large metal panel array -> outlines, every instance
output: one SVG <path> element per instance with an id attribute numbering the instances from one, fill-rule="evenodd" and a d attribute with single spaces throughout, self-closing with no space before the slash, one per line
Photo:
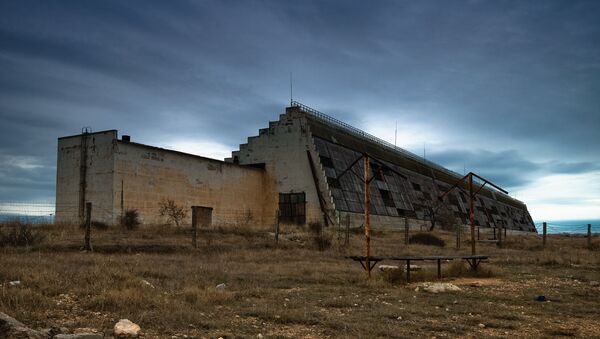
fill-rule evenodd
<path id="1" fill-rule="evenodd" d="M 371 214 L 398 217 L 407 217 L 421 219 L 429 219 L 430 207 L 438 205 L 437 197 L 449 188 L 449 184 L 436 180 L 433 176 L 429 177 L 411 171 L 391 163 L 373 158 L 370 162 L 370 177 L 375 176 L 370 186 Z M 340 211 L 359 213 L 364 213 L 364 162 L 362 158 L 362 154 L 346 147 L 318 137 L 314 137 L 314 142 L 319 155 L 319 159 L 326 176 L 336 209 Z M 503 227 L 520 230 L 534 231 L 533 223 L 526 209 L 520 209 L 483 196 L 478 196 L 474 202 L 475 210 L 475 223 L 480 226 L 495 227 L 501 223 Z M 468 193 L 455 189 L 444 201 L 444 208 L 451 212 L 457 224 L 468 224 Z"/>

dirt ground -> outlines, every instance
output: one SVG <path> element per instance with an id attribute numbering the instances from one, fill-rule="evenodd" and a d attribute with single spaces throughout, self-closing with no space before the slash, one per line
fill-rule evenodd
<path id="1" fill-rule="evenodd" d="M 461 262 L 443 263 L 443 281 L 457 285 L 461 291 L 433 294 L 424 290 L 425 283 L 437 281 L 435 264 L 418 262 L 421 269 L 410 274 L 414 282 L 407 284 L 401 274 L 382 273 L 376 267 L 369 281 L 359 264 L 343 257 L 363 254 L 364 238 L 359 232 L 352 232 L 349 246 L 333 232 L 328 233 L 332 246 L 319 252 L 311 234 L 300 229 L 287 229 L 276 245 L 270 232 L 239 229 L 202 229 L 197 250 L 190 247 L 189 231 L 163 226 L 145 227 L 132 231 L 117 227 L 106 230 L 92 230 L 94 253 L 80 252 L 84 232 L 76 226 L 40 226 L 33 232 L 41 238 L 39 243 L 26 247 L 0 247 L 0 310 L 33 328 L 60 326 L 71 332 L 95 330 L 110 336 L 114 324 L 124 317 L 140 325 L 145 338 L 330 338 L 499 337 L 600 337 L 600 239 L 596 238 L 590 249 L 582 237 L 551 236 L 544 250 L 540 236 L 510 234 L 502 249 L 491 243 L 478 243 L 478 253 L 492 257 L 474 274 Z M 401 232 L 375 232 L 372 239 L 373 255 L 453 255 L 471 253 L 466 234 L 460 250 L 455 250 L 454 235 L 443 231 L 433 231 L 447 242 L 444 248 L 414 244 L 405 246 Z M 536 296 L 545 296 L 546 302 L 535 301 Z M 9 281 L 21 281 L 20 286 L 11 286 Z"/>

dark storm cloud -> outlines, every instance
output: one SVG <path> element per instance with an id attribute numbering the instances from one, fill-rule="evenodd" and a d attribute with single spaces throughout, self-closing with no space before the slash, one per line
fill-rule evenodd
<path id="1" fill-rule="evenodd" d="M 368 112 L 385 114 L 393 119 L 419 121 L 443 132 L 444 148 L 433 154 L 433 159 L 462 173 L 462 166 L 489 175 L 507 187 L 525 186 L 534 176 L 522 173 L 584 173 L 598 170 L 600 137 L 600 44 L 599 3 L 593 1 L 467 2 L 401 2 L 259 1 L 240 2 L 222 1 L 178 2 L 118 1 L 83 1 L 39 2 L 0 2 L 0 148 L 1 199 L 9 199 L 18 185 L 30 196 L 52 196 L 57 136 L 78 133 L 84 125 L 97 130 L 116 128 L 142 142 L 179 139 L 218 141 L 233 149 L 282 113 L 289 96 L 289 71 L 294 72 L 294 97 L 307 104 L 358 126 Z"/>
<path id="2" fill-rule="evenodd" d="M 524 186 L 543 175 L 552 174 L 579 174 L 600 171 L 600 163 L 594 162 L 564 162 L 560 161 L 544 162 L 535 162 L 528 160 L 517 150 L 512 150 L 496 152 L 483 150 L 472 151 L 468 150 L 446 150 L 439 152 L 435 152 L 427 154 L 429 159 L 459 173 L 466 171 L 472 171 L 499 185 L 508 189 L 520 188 Z"/>

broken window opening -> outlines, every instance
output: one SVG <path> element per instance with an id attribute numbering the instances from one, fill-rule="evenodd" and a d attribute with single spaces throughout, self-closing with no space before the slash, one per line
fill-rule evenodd
<path id="1" fill-rule="evenodd" d="M 306 220 L 306 201 L 305 192 L 301 192 L 299 193 L 279 193 L 279 215 L 278 217 L 280 222 L 290 223 L 297 224 L 305 224 Z"/>

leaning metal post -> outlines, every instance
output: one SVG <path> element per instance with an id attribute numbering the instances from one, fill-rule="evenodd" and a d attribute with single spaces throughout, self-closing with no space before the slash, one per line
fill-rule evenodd
<path id="1" fill-rule="evenodd" d="M 369 212 L 370 204 L 369 179 L 369 159 L 368 155 L 364 155 L 364 181 L 365 187 L 364 191 L 365 195 L 365 205 L 364 209 L 365 217 L 365 237 L 366 247 L 365 247 L 367 278 L 371 278 L 370 253 L 370 210 Z"/>
<path id="2" fill-rule="evenodd" d="M 474 201 L 473 190 L 473 177 L 472 173 L 470 173 L 468 178 L 469 182 L 469 189 L 470 203 L 469 214 L 471 229 L 471 243 L 472 255 L 476 255 L 475 234 L 474 213 L 474 204 L 473 199 Z"/>

